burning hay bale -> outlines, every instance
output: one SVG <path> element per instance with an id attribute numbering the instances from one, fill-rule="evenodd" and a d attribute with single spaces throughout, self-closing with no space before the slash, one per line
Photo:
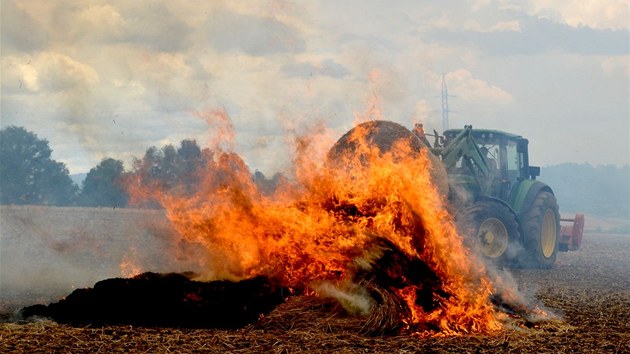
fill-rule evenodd
<path id="1" fill-rule="evenodd" d="M 420 138 L 403 126 L 395 122 L 378 120 L 379 121 L 369 121 L 362 123 L 350 130 L 339 139 L 329 151 L 328 160 L 334 163 L 344 163 L 348 158 L 353 159 L 360 155 L 366 155 L 365 146 L 375 147 L 382 153 L 393 151 L 395 153 L 401 153 L 394 150 L 402 147 L 411 149 L 410 151 L 402 152 L 403 155 L 411 153 L 415 154 L 427 149 L 427 147 Z M 444 166 L 435 155 L 428 153 L 424 155 L 431 161 L 431 179 L 442 195 L 447 195 L 449 190 L 448 179 L 446 170 Z M 366 163 L 366 156 L 360 156 L 359 159 Z"/>
<path id="2" fill-rule="evenodd" d="M 40 317 L 51 318 L 60 323 L 75 325 L 110 325 L 123 324 L 154 327 L 220 328 L 238 328 L 255 321 L 284 301 L 284 297 L 288 294 L 287 290 L 273 285 L 264 276 L 237 282 L 225 281 L 202 282 L 190 280 L 190 275 L 177 273 L 161 274 L 147 272 L 131 278 L 117 278 L 100 281 L 92 288 L 76 290 L 59 302 L 48 305 L 35 305 L 22 309 L 21 314 L 24 318 Z"/>
<path id="3" fill-rule="evenodd" d="M 400 140 L 406 143 L 415 151 L 419 151 L 423 148 L 423 144 L 407 129 L 398 123 L 387 121 L 377 120 L 379 121 L 368 121 L 361 124 L 344 134 L 334 145 L 329 152 L 332 159 L 338 159 L 343 155 L 349 152 L 356 153 L 361 149 L 361 145 L 375 146 L 382 152 L 390 151 L 394 146 L 394 144 Z M 362 141 L 356 141 L 360 137 Z"/>

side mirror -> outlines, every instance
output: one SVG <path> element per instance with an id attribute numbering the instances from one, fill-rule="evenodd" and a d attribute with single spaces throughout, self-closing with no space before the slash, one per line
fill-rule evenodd
<path id="1" fill-rule="evenodd" d="M 535 177 L 540 176 L 540 167 L 538 166 L 529 166 L 528 174 L 531 178 L 535 179 Z"/>

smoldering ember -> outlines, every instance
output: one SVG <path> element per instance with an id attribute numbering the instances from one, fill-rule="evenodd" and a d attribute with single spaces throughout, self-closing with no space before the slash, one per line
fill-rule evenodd
<path id="1" fill-rule="evenodd" d="M 182 178 L 196 183 L 193 188 L 156 181 L 142 168 L 124 181 L 134 205 L 141 209 L 89 211 L 87 218 L 108 213 L 97 225 L 120 235 L 119 225 L 138 219 L 154 236 L 137 242 L 119 265 L 127 276 L 97 281 L 92 288 L 78 288 L 55 301 L 33 302 L 11 314 L 2 313 L 0 348 L 5 351 L 63 350 L 93 350 L 96 346 L 113 351 L 272 351 L 355 352 L 369 350 L 380 352 L 437 350 L 458 352 L 539 351 L 609 350 L 619 352 L 630 351 L 627 320 L 630 313 L 628 267 L 614 259 L 627 259 L 628 237 L 610 238 L 604 243 L 586 241 L 582 251 L 583 214 L 560 221 L 557 202 L 545 184 L 534 179 L 537 169 L 528 165 L 526 145 L 517 136 L 491 131 L 496 141 L 469 127 L 430 137 L 418 126 L 412 131 L 394 122 L 371 120 L 357 125 L 332 146 L 322 146 L 317 136 L 302 136 L 296 143 L 293 175 L 270 184 L 258 184 L 238 154 L 218 148 L 204 151 L 204 163 Z M 519 148 L 523 176 L 507 175 L 536 193 L 513 207 L 496 183 L 483 147 L 498 143 L 499 171 L 507 148 Z M 18 223 L 10 228 L 52 228 L 55 208 L 3 206 L 3 215 L 11 214 Z M 83 230 L 73 240 L 44 240 L 49 247 L 61 253 L 89 245 Z M 153 259 L 165 259 L 160 273 L 143 268 L 139 258 L 144 250 Z M 611 262 L 606 267 L 597 266 L 602 249 L 616 243 L 608 252 Z M 178 246 L 169 250 L 151 248 L 157 239 Z M 167 271 L 176 264 L 194 267 L 193 272 Z M 558 257 L 558 251 L 572 251 L 565 258 Z M 108 245 L 93 245 L 96 254 Z M 74 213 L 86 212 L 86 208 L 71 208 Z"/>

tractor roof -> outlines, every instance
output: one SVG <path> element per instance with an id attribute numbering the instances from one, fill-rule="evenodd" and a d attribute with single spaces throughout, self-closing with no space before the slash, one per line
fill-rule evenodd
<path id="1" fill-rule="evenodd" d="M 475 139 L 482 140 L 501 138 L 512 140 L 518 139 L 523 137 L 522 136 L 501 131 L 488 129 L 478 129 L 472 128 L 472 134 Z M 465 129 L 451 129 L 444 131 L 444 135 L 447 139 L 451 139 L 455 137 L 461 133 Z"/>

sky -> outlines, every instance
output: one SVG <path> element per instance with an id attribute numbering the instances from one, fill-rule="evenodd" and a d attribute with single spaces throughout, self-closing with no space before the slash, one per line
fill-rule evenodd
<path id="1" fill-rule="evenodd" d="M 335 140 L 376 104 L 380 118 L 411 126 L 421 121 L 428 130 L 442 131 L 441 88 L 443 73 L 448 87 L 449 125 L 452 129 L 472 123 L 473 127 L 504 130 L 530 139 L 530 164 L 545 166 L 568 162 L 623 165 L 630 163 L 630 6 L 627 0 L 570 0 L 318 1 L 263 0 L 259 1 L 147 1 L 1 0 L 1 127 L 19 125 L 49 141 L 55 160 L 65 163 L 71 174 L 87 172 L 107 156 L 125 161 L 127 168 L 134 157 L 141 157 L 149 146 L 178 145 L 182 139 L 195 139 L 203 147 L 216 137 L 216 129 L 202 119 L 222 110 L 230 118 L 235 138 L 230 147 L 243 156 L 250 169 L 269 174 L 286 170 L 291 161 L 292 138 L 323 125 Z"/>

